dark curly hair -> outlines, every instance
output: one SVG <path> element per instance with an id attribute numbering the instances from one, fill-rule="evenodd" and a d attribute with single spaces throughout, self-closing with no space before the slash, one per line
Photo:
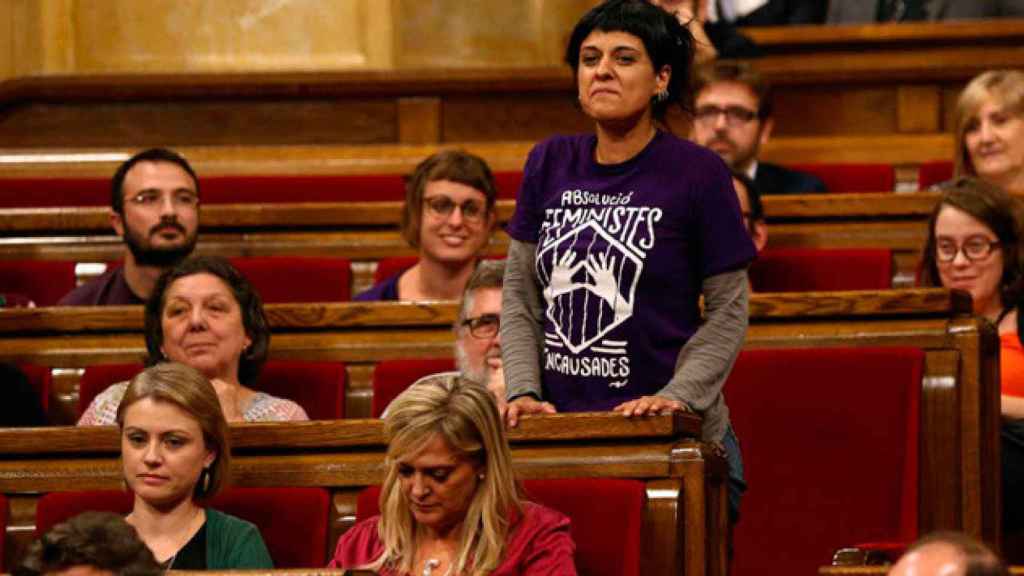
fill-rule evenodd
<path id="1" fill-rule="evenodd" d="M 145 543 L 140 539 L 135 529 L 120 516 L 110 512 L 86 512 L 57 525 L 31 545 L 25 559 L 11 572 L 15 576 L 37 576 L 63 571 L 76 566 L 89 566 L 123 576 L 157 576 L 164 572 Z"/>
<path id="2" fill-rule="evenodd" d="M 145 307 L 145 335 L 148 354 L 147 365 L 153 365 L 166 360 L 161 349 L 163 345 L 162 315 L 166 300 L 166 292 L 172 283 L 184 277 L 204 273 L 216 276 L 228 286 L 240 308 L 243 326 L 252 343 L 239 359 L 238 377 L 241 384 L 251 386 L 255 381 L 268 355 L 270 340 L 270 333 L 260 296 L 247 279 L 224 258 L 212 256 L 194 256 L 186 259 L 160 276 Z"/>

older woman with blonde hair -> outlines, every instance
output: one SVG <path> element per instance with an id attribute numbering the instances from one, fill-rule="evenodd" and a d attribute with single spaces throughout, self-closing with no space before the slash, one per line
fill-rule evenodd
<path id="1" fill-rule="evenodd" d="M 970 81 L 959 97 L 956 108 L 956 141 L 955 176 L 974 176 L 1007 190 L 1024 190 L 1024 73 L 1014 70 L 995 70 L 982 73 Z"/>
<path id="2" fill-rule="evenodd" d="M 358 523 L 339 540 L 331 567 L 372 569 L 383 575 L 432 574 L 449 575 L 576 574 L 568 519 L 560 513 L 520 499 L 511 464 L 511 456 L 496 403 L 485 387 L 453 375 L 441 375 L 419 381 L 392 402 L 384 424 L 389 447 L 385 458 L 386 474 L 380 497 L 381 514 Z"/>

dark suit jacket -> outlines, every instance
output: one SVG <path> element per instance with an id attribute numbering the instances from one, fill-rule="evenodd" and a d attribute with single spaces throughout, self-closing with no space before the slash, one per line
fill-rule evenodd
<path id="1" fill-rule="evenodd" d="M 828 192 L 825 184 L 817 177 L 813 175 L 788 169 L 784 167 L 759 161 L 755 177 L 755 185 L 761 193 L 766 195 L 785 194 L 803 194 Z"/>
<path id="2" fill-rule="evenodd" d="M 971 19 L 1020 16 L 1024 15 L 1024 0 L 927 0 L 925 8 L 928 20 L 963 19 Z M 827 22 L 834 24 L 875 22 L 878 2 L 874 0 L 830 0 Z"/>

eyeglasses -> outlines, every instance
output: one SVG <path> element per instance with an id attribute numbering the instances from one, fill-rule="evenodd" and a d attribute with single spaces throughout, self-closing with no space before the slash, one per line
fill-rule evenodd
<path id="1" fill-rule="evenodd" d="M 449 217 L 457 206 L 460 210 L 461 214 L 464 219 L 477 222 L 482 221 L 484 217 L 485 211 L 484 207 L 478 202 L 471 200 L 467 200 L 461 204 L 457 204 L 450 198 L 446 196 L 434 196 L 429 198 L 425 198 L 424 202 L 427 206 L 430 213 L 438 217 L 445 218 Z"/>
<path id="2" fill-rule="evenodd" d="M 982 236 L 975 236 L 968 238 L 960 247 L 955 242 L 947 240 L 940 240 L 936 245 L 936 257 L 939 262 L 947 263 L 955 260 L 957 255 L 962 251 L 967 260 L 973 262 L 986 258 L 993 250 L 1002 244 L 998 241 L 990 241 Z"/>
<path id="3" fill-rule="evenodd" d="M 728 106 L 724 108 L 712 105 L 698 107 L 695 113 L 695 118 L 696 122 L 707 125 L 713 124 L 720 115 L 724 115 L 728 126 L 735 127 L 747 124 L 757 116 L 757 112 L 741 106 Z"/>
<path id="4" fill-rule="evenodd" d="M 128 199 L 132 204 L 145 207 L 156 205 L 161 202 L 164 195 L 158 191 L 154 190 L 143 190 Z M 171 193 L 170 195 L 173 203 L 180 206 L 187 207 L 192 207 L 198 204 L 199 200 L 198 195 L 194 192 L 186 190 L 180 190 Z"/>
<path id="5" fill-rule="evenodd" d="M 496 335 L 500 326 L 500 316 L 496 314 L 485 314 L 480 316 L 464 320 L 461 325 L 468 328 L 471 335 L 476 338 L 481 339 L 490 338 Z"/>

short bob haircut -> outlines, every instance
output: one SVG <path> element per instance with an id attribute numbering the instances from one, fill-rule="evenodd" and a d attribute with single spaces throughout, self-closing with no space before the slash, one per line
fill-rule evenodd
<path id="1" fill-rule="evenodd" d="M 202 482 L 202 474 L 194 487 L 193 497 L 197 500 L 207 499 L 215 495 L 227 481 L 231 461 L 228 427 L 217 395 L 209 380 L 192 367 L 176 362 L 165 362 L 145 369 L 130 381 L 118 409 L 116 419 L 119 428 L 123 428 L 126 410 L 133 404 L 147 398 L 157 402 L 163 402 L 174 405 L 194 418 L 202 431 L 206 448 L 216 452 L 215 459 L 208 469 L 208 482 Z"/>
<path id="2" fill-rule="evenodd" d="M 675 103 L 685 111 L 691 110 L 693 93 L 691 85 L 691 75 L 694 57 L 693 39 L 689 31 L 671 14 L 645 0 L 607 0 L 589 11 L 580 19 L 571 33 L 563 60 L 572 68 L 575 77 L 577 77 L 582 43 L 595 30 L 606 32 L 623 32 L 633 35 L 642 41 L 656 73 L 666 66 L 671 67 L 671 75 L 667 86 L 668 98 L 652 102 L 652 117 L 657 120 L 663 120 L 669 105 Z"/>
<path id="3" fill-rule="evenodd" d="M 1024 115 L 1024 73 L 1014 70 L 995 70 L 984 72 L 971 80 L 960 94 L 956 105 L 955 142 L 956 157 L 954 163 L 954 177 L 969 176 L 976 176 L 977 174 L 965 142 L 966 133 L 977 120 L 978 113 L 985 102 L 992 98 L 1008 112 L 1017 115 Z"/>
<path id="4" fill-rule="evenodd" d="M 939 213 L 943 207 L 949 206 L 960 210 L 981 222 L 998 238 L 1003 252 L 1003 271 L 1000 282 L 1000 293 L 1003 307 L 1015 305 L 1021 294 L 1021 282 L 1024 269 L 1024 252 L 1022 245 L 1020 204 L 1000 188 L 975 178 L 960 178 L 943 188 L 942 196 L 934 208 L 928 221 L 928 236 L 921 258 L 919 283 L 924 286 L 942 286 L 936 256 L 936 224 Z"/>
<path id="5" fill-rule="evenodd" d="M 497 190 L 491 169 L 482 158 L 462 150 L 446 150 L 431 155 L 419 163 L 411 174 L 406 177 L 406 194 L 401 223 L 402 236 L 412 248 L 419 248 L 425 189 L 428 183 L 441 180 L 446 180 L 470 186 L 483 194 L 486 200 L 485 218 L 489 219 L 493 213 L 497 197 Z"/>
<path id="6" fill-rule="evenodd" d="M 146 545 L 139 537 L 135 529 L 120 515 L 110 512 L 87 511 L 55 526 L 31 545 L 26 556 L 12 572 L 13 576 L 39 576 L 61 572 L 79 566 L 88 566 L 122 576 L 159 576 L 165 572 Z"/>
<path id="7" fill-rule="evenodd" d="M 486 388 L 456 375 L 438 375 L 420 380 L 400 395 L 390 404 L 385 421 L 385 434 L 389 443 L 385 460 L 386 473 L 380 498 L 381 517 L 379 529 L 385 552 L 369 567 L 378 570 L 385 565 L 402 573 L 412 573 L 415 559 L 414 546 L 417 527 L 399 483 L 399 461 L 416 454 L 438 435 L 456 452 L 476 464 L 483 475 L 467 509 L 460 542 L 452 563 L 451 573 L 477 575 L 488 574 L 496 568 L 502 559 L 510 524 L 507 514 L 511 511 L 523 513 L 513 472 L 510 451 L 499 412 L 492 395 Z"/>
<path id="8" fill-rule="evenodd" d="M 153 162 L 162 162 L 176 165 L 186 172 L 192 179 L 196 194 L 199 195 L 199 180 L 193 169 L 185 158 L 179 154 L 171 150 L 163 148 L 150 148 L 134 155 L 119 166 L 115 172 L 111 182 L 111 207 L 114 212 L 124 215 L 124 205 L 123 184 L 129 170 L 137 164 L 144 161 Z"/>
<path id="9" fill-rule="evenodd" d="M 160 276 L 145 307 L 145 332 L 148 355 L 147 365 L 153 365 L 166 360 L 161 349 L 163 345 L 163 333 L 162 316 L 166 301 L 166 292 L 176 280 L 197 274 L 210 274 L 218 278 L 228 286 L 240 308 L 244 330 L 252 343 L 239 358 L 238 377 L 241 384 L 248 386 L 254 384 L 267 357 L 270 341 L 270 333 L 260 296 L 246 278 L 224 258 L 212 256 L 193 256 L 186 259 Z"/>

